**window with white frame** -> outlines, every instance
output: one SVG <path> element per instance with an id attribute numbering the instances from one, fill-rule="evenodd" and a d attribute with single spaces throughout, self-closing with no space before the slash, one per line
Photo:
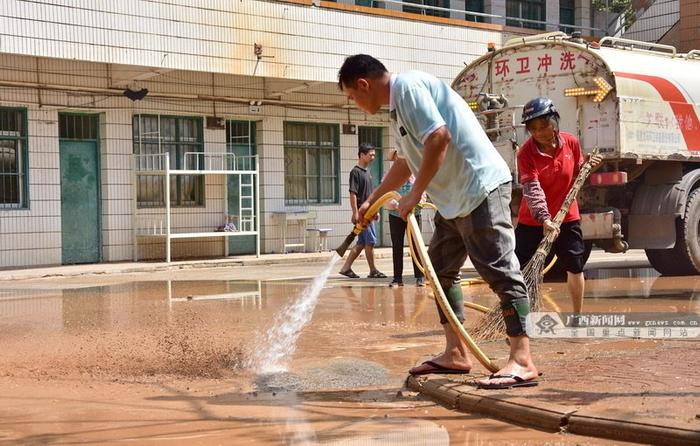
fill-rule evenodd
<path id="1" fill-rule="evenodd" d="M 256 166 L 253 156 L 257 154 L 256 135 L 256 122 L 250 121 L 226 120 L 227 152 L 236 155 L 236 161 L 228 167 L 235 170 L 254 170 Z"/>
<path id="2" fill-rule="evenodd" d="M 286 122 L 284 126 L 285 191 L 285 204 L 291 205 L 300 204 L 339 203 L 339 125 L 326 124 L 298 123 Z"/>
<path id="3" fill-rule="evenodd" d="M 28 159 L 26 119 L 26 109 L 0 108 L 0 209 L 20 209 L 28 207 L 28 199 L 27 164 Z"/>
<path id="4" fill-rule="evenodd" d="M 153 115 L 134 115 L 133 120 L 133 132 L 134 154 L 143 155 L 169 153 L 170 169 L 191 169 L 193 166 L 185 167 L 185 153 L 192 152 L 203 152 L 203 125 L 202 118 Z M 194 207 L 204 205 L 204 175 L 177 175 L 170 178 L 170 206 Z M 139 175 L 137 187 L 137 204 L 139 208 L 156 207 L 163 207 L 165 203 L 163 184 L 163 177 L 156 175 Z"/>

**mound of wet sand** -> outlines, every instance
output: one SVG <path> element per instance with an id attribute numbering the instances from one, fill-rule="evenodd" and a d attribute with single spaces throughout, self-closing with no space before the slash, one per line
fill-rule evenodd
<path id="1" fill-rule="evenodd" d="M 240 336 L 233 326 L 214 326 L 203 322 L 196 314 L 190 314 L 174 322 L 145 328 L 116 330 L 99 330 L 88 327 L 69 333 L 62 333 L 43 336 L 37 334 L 14 340 L 0 356 L 0 376 L 47 378 L 80 375 L 109 378 L 147 379 L 158 375 L 169 375 L 188 378 L 219 378 L 229 376 L 241 368 L 243 351 L 237 340 Z"/>
<path id="2" fill-rule="evenodd" d="M 312 391 L 330 389 L 341 389 L 360 388 L 384 385 L 389 381 L 389 373 L 381 364 L 356 358 L 338 358 L 297 373 L 288 372 L 265 374 L 257 377 L 255 383 L 259 391 Z"/>

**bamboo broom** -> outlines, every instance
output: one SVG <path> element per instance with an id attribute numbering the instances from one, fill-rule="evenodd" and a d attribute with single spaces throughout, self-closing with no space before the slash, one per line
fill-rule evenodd
<path id="1" fill-rule="evenodd" d="M 541 241 L 535 253 L 525 266 L 522 271 L 530 302 L 530 311 L 539 311 L 542 306 L 540 290 L 543 278 L 543 271 L 547 257 L 555 240 L 559 233 L 558 231 L 551 231 Z M 479 320 L 473 332 L 473 338 L 480 340 L 490 340 L 502 338 L 505 334 L 505 326 L 500 305 L 496 305 Z M 578 193 L 593 169 L 590 157 L 582 166 L 562 205 L 553 220 L 556 225 L 560 227 Z M 593 155 L 598 153 L 596 148 Z"/>

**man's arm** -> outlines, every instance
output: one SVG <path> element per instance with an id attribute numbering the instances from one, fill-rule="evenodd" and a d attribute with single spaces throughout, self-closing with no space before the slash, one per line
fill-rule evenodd
<path id="1" fill-rule="evenodd" d="M 357 195 L 358 191 L 359 183 L 359 178 L 357 170 L 353 168 L 350 173 L 349 178 L 349 199 L 352 213 L 351 220 L 353 224 L 357 223 L 358 211 Z"/>
<path id="2" fill-rule="evenodd" d="M 370 204 L 389 191 L 397 190 L 407 181 L 410 176 L 410 172 L 406 160 L 402 158 L 398 158 L 392 165 L 382 181 L 374 191 L 369 196 L 367 200 Z"/>
<path id="3" fill-rule="evenodd" d="M 408 215 L 419 202 L 428 185 L 439 169 L 444 161 L 446 154 L 448 145 L 451 140 L 451 134 L 446 126 L 442 126 L 433 132 L 425 141 L 423 157 L 420 168 L 416 175 L 416 179 L 410 192 L 399 201 L 399 212 L 402 218 L 406 219 Z"/>
<path id="4" fill-rule="evenodd" d="M 358 210 L 357 195 L 354 193 L 350 192 L 349 197 L 352 212 L 352 216 L 351 220 L 353 224 L 356 224 L 358 220 Z"/>
<path id="5" fill-rule="evenodd" d="M 372 203 L 389 191 L 398 190 L 407 181 L 411 174 L 410 170 L 405 159 L 399 157 L 392 165 L 382 181 L 374 191 L 369 196 L 365 203 L 362 203 L 358 211 L 360 220 L 364 219 L 364 215 L 365 213 Z"/>

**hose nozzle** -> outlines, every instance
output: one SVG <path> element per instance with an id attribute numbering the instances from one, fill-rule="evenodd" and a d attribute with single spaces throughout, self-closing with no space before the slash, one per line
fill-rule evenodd
<path id="1" fill-rule="evenodd" d="M 395 191 L 391 191 L 386 193 L 381 197 L 369 208 L 365 214 L 365 219 L 370 222 L 383 204 L 392 199 L 398 200 L 402 197 Z M 358 223 L 354 227 L 352 232 L 348 235 L 340 246 L 334 251 L 342 258 L 345 253 L 356 237 L 358 235 L 365 230 L 366 226 Z"/>
<path id="2" fill-rule="evenodd" d="M 349 247 L 355 239 L 357 235 L 354 231 L 348 235 L 340 246 L 335 250 L 338 255 L 342 258 Z"/>

